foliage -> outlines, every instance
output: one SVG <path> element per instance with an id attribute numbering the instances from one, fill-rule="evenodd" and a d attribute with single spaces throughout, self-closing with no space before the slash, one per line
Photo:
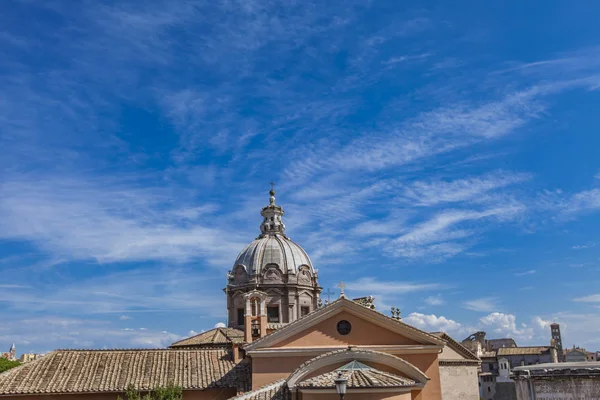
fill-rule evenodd
<path id="1" fill-rule="evenodd" d="M 143 396 L 140 393 L 132 383 L 127 388 L 125 395 L 126 400 L 183 400 L 182 388 L 173 384 L 169 384 L 165 386 L 156 388 L 152 391 Z M 116 400 L 123 400 L 119 395 Z"/>
<path id="2" fill-rule="evenodd" d="M 22 364 L 21 363 L 17 361 L 12 361 L 5 358 L 0 358 L 0 373 L 1 373 L 10 369 L 18 366 Z"/>

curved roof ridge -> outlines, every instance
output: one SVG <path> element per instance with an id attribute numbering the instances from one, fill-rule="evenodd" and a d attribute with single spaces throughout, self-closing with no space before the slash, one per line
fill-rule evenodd
<path id="1" fill-rule="evenodd" d="M 258 388 L 242 394 L 230 398 L 229 400 L 247 400 L 254 399 L 256 395 L 258 395 L 264 392 L 285 387 L 286 383 L 286 379 L 284 378 L 265 385 Z"/>
<path id="2" fill-rule="evenodd" d="M 379 355 L 390 358 L 399 360 L 413 367 L 424 375 L 425 375 L 422 371 L 411 363 L 401 358 L 389 353 L 374 350 L 357 348 L 352 346 L 347 346 L 349 347 L 343 349 L 335 350 L 321 354 L 303 363 L 294 370 L 290 375 L 290 376 L 312 364 L 317 361 L 322 359 L 339 353 L 352 352 L 355 354 L 374 354 Z"/>

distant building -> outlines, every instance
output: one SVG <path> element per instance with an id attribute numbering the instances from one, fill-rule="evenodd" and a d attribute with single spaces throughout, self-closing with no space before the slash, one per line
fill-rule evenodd
<path id="1" fill-rule="evenodd" d="M 517 347 L 516 342 L 511 338 L 505 338 L 485 340 L 486 332 L 480 331 L 471 335 L 463 340 L 461 344 L 466 347 L 473 352 L 478 355 L 485 352 L 495 351 L 501 348 L 509 347 L 507 348 Z"/>
<path id="2" fill-rule="evenodd" d="M 15 361 L 17 360 L 16 355 L 16 347 L 14 343 L 13 343 L 8 352 L 1 353 L 0 358 L 4 358 L 9 360 L 11 361 Z"/>
<path id="3" fill-rule="evenodd" d="M 597 361 L 597 353 L 595 352 L 587 352 L 587 361 Z"/>
<path id="4" fill-rule="evenodd" d="M 567 349 L 565 358 L 566 362 L 583 362 L 587 361 L 588 353 L 584 348 L 581 348 L 573 346 L 573 348 L 571 349 Z"/>
<path id="5" fill-rule="evenodd" d="M 531 347 L 526 347 L 504 348 L 498 349 L 497 355 L 498 359 L 505 358 L 510 363 L 510 367 L 513 368 L 520 366 L 532 365 L 546 363 L 554 363 L 558 362 L 558 358 L 556 348 L 549 346 L 529 346 Z"/>
<path id="6" fill-rule="evenodd" d="M 516 367 L 546 363 L 556 363 L 558 359 L 556 349 L 551 346 L 536 346 L 534 347 L 504 347 L 500 348 L 495 351 L 481 352 L 479 356 L 481 360 L 481 367 L 479 375 L 480 398 L 484 400 L 507 399 L 512 399 L 516 398 L 514 382 L 511 377 L 511 370 Z"/>
<path id="7" fill-rule="evenodd" d="M 486 351 L 494 351 L 503 348 L 516 348 L 517 346 L 516 342 L 511 338 L 502 338 L 500 339 L 495 339 L 487 340 L 486 343 Z"/>
<path id="8" fill-rule="evenodd" d="M 553 345 L 556 347 L 558 356 L 558 362 L 565 362 L 563 350 L 562 339 L 560 330 L 560 326 L 558 323 L 554 323 L 550 325 L 551 331 L 551 336 Z"/>
<path id="9" fill-rule="evenodd" d="M 513 370 L 512 376 L 515 381 L 517 400 L 564 399 L 596 399 L 600 390 L 600 362 L 577 362 L 573 363 L 565 362 L 566 363 L 546 364 L 518 367 Z"/>
<path id="10" fill-rule="evenodd" d="M 493 400 L 496 392 L 496 379 L 499 374 L 498 370 L 499 370 L 498 362 L 496 356 L 496 352 L 484 352 L 479 355 L 481 362 L 481 369 L 479 375 L 480 398 L 487 400 Z"/>
<path id="11" fill-rule="evenodd" d="M 43 357 L 43 354 L 31 353 L 23 353 L 19 359 L 20 362 L 24 363 L 36 360 L 39 358 Z"/>

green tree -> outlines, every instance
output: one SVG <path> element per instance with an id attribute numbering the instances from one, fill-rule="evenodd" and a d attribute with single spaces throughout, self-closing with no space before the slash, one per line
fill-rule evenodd
<path id="1" fill-rule="evenodd" d="M 143 396 L 140 393 L 132 383 L 127 388 L 125 394 L 125 399 L 128 400 L 183 400 L 183 392 L 181 387 L 173 384 L 171 384 L 161 387 L 156 388 L 150 392 Z M 123 400 L 119 395 L 116 400 Z"/>
<path id="2" fill-rule="evenodd" d="M 21 363 L 17 361 L 12 361 L 4 358 L 0 358 L 0 373 L 21 365 Z"/>

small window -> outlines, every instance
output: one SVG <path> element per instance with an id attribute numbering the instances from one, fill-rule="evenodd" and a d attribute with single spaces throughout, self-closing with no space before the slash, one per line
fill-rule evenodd
<path id="1" fill-rule="evenodd" d="M 302 306 L 301 309 L 301 317 L 302 317 L 310 313 L 310 307 L 306 306 Z"/>
<path id="2" fill-rule="evenodd" d="M 280 322 L 279 317 L 279 307 L 277 306 L 270 306 L 272 307 L 267 307 L 267 312 L 268 322 L 271 322 L 276 323 Z"/>
<path id="3" fill-rule="evenodd" d="M 492 387 L 488 386 L 488 392 L 491 392 L 491 388 Z"/>
<path id="4" fill-rule="evenodd" d="M 340 320 L 337 325 L 337 329 L 338 333 L 342 335 L 346 335 L 350 333 L 351 329 L 351 325 L 348 321 L 344 320 Z"/>
<path id="5" fill-rule="evenodd" d="M 243 308 L 238 308 L 237 311 L 237 321 L 238 325 L 245 325 L 245 317 L 244 319 L 245 313 Z"/>
<path id="6" fill-rule="evenodd" d="M 489 368 L 492 372 L 494 369 L 494 364 L 493 363 L 489 363 Z"/>

